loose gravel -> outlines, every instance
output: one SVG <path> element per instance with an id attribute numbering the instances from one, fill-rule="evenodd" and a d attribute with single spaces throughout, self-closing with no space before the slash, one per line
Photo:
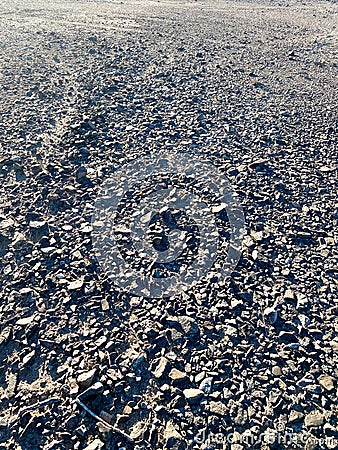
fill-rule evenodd
<path id="1" fill-rule="evenodd" d="M 326 1 L 140 1 L 3 1 L 0 10 L 0 257 L 0 449 L 58 450 L 139 449 L 328 449 L 338 448 L 338 325 L 337 92 L 337 3 Z M 242 256 L 229 281 L 214 280 L 171 298 L 148 299 L 120 291 L 100 267 L 92 247 L 91 222 L 95 201 L 106 178 L 129 162 L 162 150 L 179 152 L 206 159 L 228 177 L 238 195 L 245 214 L 246 227 Z"/>

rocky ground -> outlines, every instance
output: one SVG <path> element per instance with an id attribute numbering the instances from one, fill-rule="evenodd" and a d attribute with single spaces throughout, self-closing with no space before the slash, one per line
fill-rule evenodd
<path id="1" fill-rule="evenodd" d="M 337 3 L 325 1 L 242 2 L 238 1 L 131 1 L 115 2 L 57 1 L 4 1 L 0 7 L 0 197 L 0 298 L 0 449 L 122 449 L 311 449 L 338 449 L 337 382 L 338 373 L 337 262 L 338 219 L 337 198 Z M 241 200 L 246 220 L 246 233 L 242 257 L 229 282 L 202 285 L 169 299 L 142 298 L 121 292 L 100 268 L 92 248 L 91 219 L 96 198 L 105 178 L 128 161 L 165 148 L 195 154 L 207 159 L 227 175 Z"/>

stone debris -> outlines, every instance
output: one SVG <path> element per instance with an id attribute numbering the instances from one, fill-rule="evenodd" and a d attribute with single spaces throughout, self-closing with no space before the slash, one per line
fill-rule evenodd
<path id="1" fill-rule="evenodd" d="M 167 358 L 163 357 L 161 357 L 158 362 L 154 371 L 154 376 L 155 378 L 159 378 L 163 376 L 170 366 L 169 367 L 169 362 Z"/>
<path id="2" fill-rule="evenodd" d="M 35 242 L 36 242 L 40 241 L 43 236 L 44 236 L 48 237 L 49 233 L 49 229 L 48 224 L 46 221 L 32 221 L 29 223 L 30 233 L 31 239 Z"/>
<path id="3" fill-rule="evenodd" d="M 204 394 L 202 390 L 194 388 L 188 388 L 190 389 L 185 389 L 183 392 L 184 396 L 189 403 L 194 404 L 198 404 L 199 402 L 202 398 Z"/>
<path id="4" fill-rule="evenodd" d="M 334 390 L 335 386 L 335 379 L 332 377 L 328 375 L 322 374 L 318 379 L 319 384 L 325 389 L 325 390 L 330 391 Z"/>
<path id="5" fill-rule="evenodd" d="M 0 449 L 91 450 L 217 449 L 232 435 L 231 450 L 290 450 L 290 444 L 277 441 L 282 432 L 305 444 L 302 448 L 316 448 L 316 439 L 326 438 L 322 448 L 337 448 L 338 430 L 337 384 L 338 374 L 337 301 L 338 221 L 337 198 L 337 34 L 333 24 L 338 21 L 335 1 L 200 1 L 47 2 L 1 2 L 0 91 L 1 106 L 0 145 Z M 217 170 L 230 185 L 246 215 L 241 258 L 229 277 L 223 280 L 218 269 L 234 260 L 238 249 L 228 243 L 234 233 L 229 198 L 212 193 L 210 187 L 217 184 Z M 175 286 L 169 296 L 149 295 L 149 278 L 154 294 L 168 274 L 174 280 L 184 275 L 187 288 L 181 292 Z M 197 164 L 187 173 L 167 173 L 161 151 L 181 166 L 185 158 Z M 94 245 L 95 232 L 102 236 L 102 262 Z M 256 439 L 265 435 L 265 443 L 245 443 L 244 436 Z M 218 169 L 211 175 L 204 170 L 208 162 Z M 137 171 L 128 178 L 128 166 L 137 164 Z M 160 202 L 148 200 L 154 193 L 163 195 Z M 151 159 L 148 167 L 141 166 L 147 154 Z M 163 170 L 148 177 L 150 167 Z M 117 277 L 123 279 L 124 288 L 118 286 Z M 127 293 L 131 287 L 141 295 Z"/>
<path id="6" fill-rule="evenodd" d="M 316 411 L 315 411 L 305 416 L 305 425 L 308 427 L 317 427 L 321 426 L 324 422 L 324 415 Z"/>
<path id="7" fill-rule="evenodd" d="M 83 373 L 78 376 L 77 381 L 78 385 L 82 388 L 88 388 L 92 383 L 94 376 L 96 372 L 96 369 L 92 369 L 92 370 Z"/>
<path id="8" fill-rule="evenodd" d="M 86 446 L 84 450 L 101 450 L 104 446 L 104 441 L 103 443 L 100 439 L 96 439 L 92 442 L 87 446 Z"/>

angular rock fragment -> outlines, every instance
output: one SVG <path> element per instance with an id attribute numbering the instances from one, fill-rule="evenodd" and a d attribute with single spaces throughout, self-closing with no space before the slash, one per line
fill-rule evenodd
<path id="1" fill-rule="evenodd" d="M 45 221 L 32 221 L 29 223 L 30 235 L 33 242 L 36 242 L 40 241 L 42 237 L 46 236 L 46 238 L 49 234 L 49 227 L 47 222 Z"/>
<path id="2" fill-rule="evenodd" d="M 83 449 L 86 450 L 101 450 L 104 446 L 104 442 L 97 438 L 87 446 Z"/>
<path id="3" fill-rule="evenodd" d="M 193 405 L 194 405 L 198 404 L 203 397 L 204 393 L 200 389 L 192 388 L 187 388 L 189 389 L 184 389 L 183 392 L 184 396 L 188 402 L 189 403 Z"/>
<path id="4" fill-rule="evenodd" d="M 322 374 L 318 379 L 319 384 L 326 390 L 328 391 L 332 391 L 335 387 L 335 379 L 332 377 L 328 375 Z"/>
<path id="5" fill-rule="evenodd" d="M 304 414 L 301 412 L 296 410 L 292 410 L 290 413 L 288 421 L 289 424 L 294 424 L 300 422 L 304 420 Z"/>
<path id="6" fill-rule="evenodd" d="M 79 290 L 83 287 L 84 283 L 83 279 L 79 279 L 68 283 L 68 290 L 73 291 Z"/>
<path id="7" fill-rule="evenodd" d="M 321 426 L 324 422 L 324 415 L 321 413 L 317 411 L 313 411 L 305 416 L 305 425 L 308 427 L 317 427 Z"/>
<path id="8" fill-rule="evenodd" d="M 164 357 L 161 357 L 157 364 L 157 365 L 153 373 L 154 373 L 155 378 L 161 378 L 169 368 L 170 367 L 168 359 Z"/>
<path id="9" fill-rule="evenodd" d="M 79 395 L 79 399 L 82 400 L 84 400 L 90 397 L 94 397 L 99 395 L 103 392 L 104 388 L 101 382 L 96 382 L 82 393 Z"/>
<path id="10" fill-rule="evenodd" d="M 77 381 L 78 385 L 82 388 L 88 388 L 91 384 L 95 375 L 96 371 L 96 369 L 92 369 L 92 370 L 83 373 L 78 376 Z"/>

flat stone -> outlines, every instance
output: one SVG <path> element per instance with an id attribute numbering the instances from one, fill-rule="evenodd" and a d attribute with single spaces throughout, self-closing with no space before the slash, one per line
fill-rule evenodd
<path id="1" fill-rule="evenodd" d="M 279 334 L 278 338 L 283 342 L 288 344 L 295 343 L 299 343 L 298 340 L 297 336 L 294 333 L 285 331 L 281 331 Z"/>
<path id="2" fill-rule="evenodd" d="M 319 169 L 319 171 L 323 173 L 327 173 L 334 172 L 336 169 L 336 167 L 334 166 L 331 167 L 327 166 L 321 166 Z"/>
<path id="3" fill-rule="evenodd" d="M 0 229 L 7 229 L 13 227 L 15 223 L 13 219 L 10 218 L 5 220 L 0 221 Z"/>
<path id="4" fill-rule="evenodd" d="M 102 336 L 95 341 L 95 345 L 98 347 L 102 347 L 107 342 L 107 338 L 106 336 Z"/>
<path id="5" fill-rule="evenodd" d="M 20 319 L 15 323 L 18 325 L 23 326 L 31 324 L 34 320 L 34 315 L 24 318 Z"/>
<path id="6" fill-rule="evenodd" d="M 198 404 L 199 402 L 202 398 L 204 394 L 200 389 L 193 388 L 183 389 L 183 393 L 187 401 L 191 404 Z"/>
<path id="7" fill-rule="evenodd" d="M 335 387 L 335 379 L 332 377 L 328 375 L 322 374 L 318 379 L 319 384 L 325 389 L 328 391 L 332 391 Z"/>
<path id="8" fill-rule="evenodd" d="M 170 378 L 175 381 L 180 380 L 184 380 L 186 378 L 186 374 L 175 368 L 174 368 L 170 371 L 169 376 Z"/>
<path id="9" fill-rule="evenodd" d="M 161 357 L 153 373 L 155 377 L 155 378 L 159 378 L 163 376 L 166 371 L 168 370 L 169 366 L 169 362 L 166 357 Z"/>
<path id="10" fill-rule="evenodd" d="M 104 443 L 99 439 L 95 439 L 93 442 L 83 449 L 86 450 L 100 450 L 104 445 Z"/>
<path id="11" fill-rule="evenodd" d="M 92 231 L 92 226 L 87 224 L 82 224 L 80 230 L 82 233 L 87 234 L 91 233 Z"/>
<path id="12" fill-rule="evenodd" d="M 83 287 L 84 281 L 81 279 L 77 280 L 74 281 L 70 282 L 69 282 L 68 286 L 68 290 L 73 291 L 81 289 Z"/>
<path id="13" fill-rule="evenodd" d="M 104 421 L 110 424 L 113 422 L 113 415 L 112 415 L 104 410 L 102 410 L 99 415 Z"/>
<path id="14" fill-rule="evenodd" d="M 110 307 L 109 303 L 106 299 L 102 299 L 101 302 L 101 306 L 103 311 L 106 311 L 110 309 Z"/>
<path id="15" fill-rule="evenodd" d="M 204 379 L 206 374 L 205 371 L 203 371 L 199 373 L 195 376 L 195 382 L 198 383 L 202 381 Z"/>
<path id="16" fill-rule="evenodd" d="M 89 371 L 81 374 L 78 376 L 77 381 L 78 385 L 82 388 L 87 388 L 91 385 L 96 372 L 96 369 L 93 369 Z"/>
<path id="17" fill-rule="evenodd" d="M 199 330 L 198 326 L 194 319 L 190 317 L 186 316 L 181 316 L 178 321 L 186 335 L 190 337 L 192 337 L 198 334 Z"/>
<path id="18" fill-rule="evenodd" d="M 192 338 L 196 336 L 199 332 L 199 328 L 195 320 L 192 318 L 188 316 L 179 316 L 175 317 L 170 315 L 167 319 L 168 324 L 172 326 L 177 327 L 177 331 L 181 332 L 183 331 L 186 336 L 190 338 Z"/>
<path id="19" fill-rule="evenodd" d="M 43 236 L 48 236 L 49 234 L 49 230 L 48 223 L 45 221 L 30 221 L 29 225 L 31 238 L 34 242 L 38 242 Z"/>
<path id="20" fill-rule="evenodd" d="M 305 416 L 305 425 L 308 427 L 317 427 L 321 426 L 324 422 L 324 415 L 316 411 L 314 411 Z"/>
<path id="21" fill-rule="evenodd" d="M 98 382 L 94 384 L 81 394 L 80 393 L 79 399 L 82 400 L 87 399 L 85 398 L 97 396 L 101 394 L 103 392 L 104 388 L 102 384 L 103 383 Z"/>
<path id="22" fill-rule="evenodd" d="M 257 242 L 261 242 L 263 239 L 263 232 L 261 231 L 256 231 L 252 230 L 251 233 L 250 232 L 252 238 Z"/>

